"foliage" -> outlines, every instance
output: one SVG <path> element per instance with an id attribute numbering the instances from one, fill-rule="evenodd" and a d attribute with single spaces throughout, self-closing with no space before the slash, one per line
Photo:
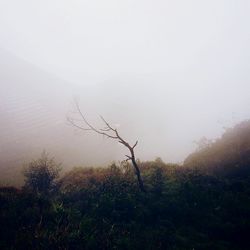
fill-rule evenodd
<path id="1" fill-rule="evenodd" d="M 29 163 L 25 170 L 24 169 L 25 183 L 24 188 L 33 192 L 43 194 L 47 194 L 51 192 L 55 189 L 56 185 L 56 180 L 59 176 L 59 173 L 61 169 L 59 164 L 55 162 L 53 158 L 49 158 L 48 154 L 45 152 L 43 152 L 40 158 Z"/>
<path id="2" fill-rule="evenodd" d="M 68 172 L 57 183 L 58 189 L 53 188 L 56 178 L 51 178 L 51 182 L 46 182 L 45 188 L 39 188 L 31 182 L 26 182 L 26 188 L 21 190 L 11 187 L 0 187 L 0 249 L 166 249 L 175 250 L 198 249 L 223 249 L 228 250 L 249 249 L 250 215 L 250 174 L 248 162 L 248 158 L 243 158 L 236 164 L 227 158 L 219 158 L 222 164 L 208 170 L 208 166 L 187 165 L 181 166 L 165 163 L 158 158 L 154 161 L 146 162 L 140 162 L 141 170 L 147 191 L 147 193 L 141 192 L 130 164 L 126 163 L 118 166 L 114 164 L 106 168 L 75 168 Z M 44 166 L 44 162 L 53 169 L 58 165 L 46 158 L 32 163 L 29 169 L 30 173 L 35 173 L 37 180 L 44 177 L 37 166 Z M 209 150 L 221 156 L 228 154 L 217 151 L 220 145 L 222 151 L 227 149 L 228 134 L 220 140 L 209 146 Z M 200 162 L 208 160 L 203 147 L 199 152 L 195 153 Z M 45 191 L 48 195 L 40 195 L 41 190 Z M 54 189 L 54 195 L 50 195 L 52 189 Z M 58 176 L 56 171 L 53 177 Z M 232 136 L 235 131 L 230 131 Z M 243 151 L 247 148 L 242 147 Z"/>
<path id="3" fill-rule="evenodd" d="M 240 167 L 242 171 L 249 171 L 250 157 L 250 120 L 241 123 L 230 129 L 227 129 L 221 138 L 212 143 L 208 143 L 203 147 L 196 152 L 187 157 L 187 158 L 183 164 L 187 167 L 203 169 L 205 171 L 212 173 L 218 173 L 222 174 L 223 170 L 228 175 L 231 171 L 235 171 L 235 168 Z"/>

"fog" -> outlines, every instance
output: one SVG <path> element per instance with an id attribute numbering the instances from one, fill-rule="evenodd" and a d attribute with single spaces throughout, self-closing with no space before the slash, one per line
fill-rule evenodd
<path id="1" fill-rule="evenodd" d="M 116 1 L 112 0 L 72 1 L 59 0 L 49 1 L 22 1 L 0 0 L 0 160 L 2 166 L 18 165 L 39 155 L 43 148 L 67 166 L 80 165 L 100 165 L 124 159 L 125 150 L 120 144 L 90 132 L 80 131 L 67 124 L 66 117 L 74 111 L 73 99 L 77 98 L 83 112 L 91 123 L 101 128 L 100 114 L 116 127 L 129 142 L 139 141 L 136 151 L 137 157 L 143 160 L 153 159 L 158 156 L 168 162 L 182 162 L 188 154 L 195 149 L 195 142 L 203 136 L 212 139 L 219 137 L 224 129 L 250 117 L 250 15 L 250 1 Z"/>

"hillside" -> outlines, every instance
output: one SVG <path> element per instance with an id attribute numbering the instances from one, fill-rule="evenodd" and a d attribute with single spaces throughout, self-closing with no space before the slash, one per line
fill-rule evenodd
<path id="1" fill-rule="evenodd" d="M 225 173 L 229 174 L 230 171 L 235 172 L 242 172 L 241 174 L 249 173 L 250 171 L 249 164 L 250 166 L 250 119 L 239 124 L 232 128 L 226 130 L 222 137 L 213 142 L 209 142 L 204 145 L 199 145 L 201 146 L 197 151 L 192 154 L 188 156 L 184 162 L 184 167 L 196 167 L 203 170 L 209 173 Z"/>
<path id="2" fill-rule="evenodd" d="M 229 130 L 219 139 L 213 143 L 202 145 L 202 149 L 189 156 L 183 166 L 165 163 L 159 158 L 154 161 L 139 162 L 146 192 L 140 190 L 131 165 L 126 163 L 99 168 L 89 168 L 77 167 L 65 173 L 58 179 L 59 164 L 44 155 L 39 159 L 30 163 L 25 173 L 25 184 L 21 190 L 13 187 L 0 187 L 0 249 L 86 249 L 91 250 L 102 249 L 160 249 L 181 250 L 192 249 L 245 250 L 249 249 L 250 214 L 250 204 L 249 137 L 249 120 Z"/>

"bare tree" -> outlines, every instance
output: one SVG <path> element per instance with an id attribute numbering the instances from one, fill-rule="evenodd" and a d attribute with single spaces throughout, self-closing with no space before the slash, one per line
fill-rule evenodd
<path id="1" fill-rule="evenodd" d="M 100 117 L 103 123 L 104 123 L 104 127 L 100 129 L 99 129 L 95 127 L 90 123 L 88 121 L 85 117 L 81 110 L 77 101 L 75 101 L 76 110 L 78 115 L 78 119 L 76 119 L 72 117 L 67 117 L 67 119 L 71 125 L 81 130 L 86 131 L 91 131 L 104 136 L 111 139 L 116 140 L 123 145 L 129 150 L 130 155 L 125 155 L 126 157 L 126 161 L 131 161 L 134 168 L 135 172 L 138 182 L 139 187 L 141 191 L 145 192 L 145 190 L 139 167 L 136 161 L 134 150 L 138 143 L 138 141 L 135 142 L 132 147 L 127 141 L 126 141 L 121 137 L 117 129 L 113 127 L 101 116 Z"/>

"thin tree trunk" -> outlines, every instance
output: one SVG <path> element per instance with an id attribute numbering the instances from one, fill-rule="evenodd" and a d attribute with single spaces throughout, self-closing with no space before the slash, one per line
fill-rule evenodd
<path id="1" fill-rule="evenodd" d="M 135 169 L 135 174 L 136 174 L 139 186 L 139 188 L 142 190 L 140 191 L 146 192 L 143 181 L 142 180 L 140 170 L 138 166 L 134 157 L 133 156 L 131 160 L 133 165 Z"/>

